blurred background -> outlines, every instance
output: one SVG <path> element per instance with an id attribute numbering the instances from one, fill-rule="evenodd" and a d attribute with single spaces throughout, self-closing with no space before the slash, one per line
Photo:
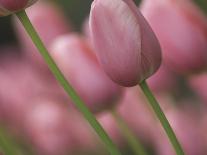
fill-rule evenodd
<path id="1" fill-rule="evenodd" d="M 74 108 L 73 106 L 65 104 L 70 101 L 62 97 L 62 91 L 59 98 L 59 88 L 50 74 L 45 71 L 44 67 L 39 66 L 31 67 L 21 63 L 28 63 L 29 59 L 24 61 L 16 55 L 11 57 L 0 55 L 0 113 L 1 111 L 0 119 L 4 117 L 9 120 L 8 124 L 2 121 L 2 127 L 5 123 L 6 129 L 2 128 L 0 131 L 0 138 L 6 139 L 7 146 L 12 146 L 15 151 L 20 151 L 16 154 L 27 155 L 27 154 L 48 155 L 90 155 L 106 155 L 107 152 L 88 125 Z M 207 99 L 207 88 L 203 88 L 207 85 L 207 74 L 190 79 L 190 75 L 184 76 L 180 73 L 176 73 L 168 68 L 164 66 L 153 80 L 149 81 L 150 85 L 158 98 L 172 125 L 188 152 L 186 155 L 207 155 L 207 135 L 206 137 L 207 123 L 206 107 Z M 120 109 L 118 110 L 129 126 L 141 141 L 149 155 L 174 155 L 172 148 L 170 147 L 161 127 L 149 110 L 149 107 L 142 105 L 147 102 L 136 87 L 128 90 L 120 101 Z M 84 25 L 89 13 L 92 0 L 48 0 L 48 2 L 54 3 L 59 6 L 65 15 L 71 31 L 80 32 L 85 32 Z M 12 16 L 0 18 L 0 54 L 10 52 L 17 53 L 21 53 L 24 48 L 21 41 L 18 37 L 14 24 L 14 20 Z M 109 134 L 125 155 L 132 155 L 134 154 L 109 113 L 96 116 Z M 39 97 L 29 96 L 28 100 L 22 101 L 20 90 L 24 90 L 24 96 L 33 86 L 42 92 L 33 92 Z M 207 4 L 206 0 L 194 0 L 193 2 L 206 16 L 207 10 Z M 35 103 L 26 107 L 22 102 L 30 103 L 30 100 Z M 13 85 L 11 77 L 15 77 L 15 81 L 20 85 Z M 17 104 L 10 103 L 10 98 L 19 102 Z M 9 99 L 1 100 L 2 95 L 6 95 Z M 44 91 L 46 98 L 39 95 Z M 14 95 L 18 94 L 20 96 L 14 98 L 9 95 Z M 50 91 L 43 89 L 49 85 Z M 136 0 L 136 4 L 139 5 L 141 1 Z M 68 107 L 72 107 L 71 110 L 67 111 Z M 199 84 L 194 81 L 202 81 Z M 35 76 L 39 81 L 33 79 Z M 16 59 L 20 60 L 16 64 Z M 11 73 L 6 71 L 11 69 Z M 49 97 L 54 101 L 48 100 Z M 55 93 L 52 91 L 55 87 Z M 41 77 L 37 76 L 37 72 Z M 139 102 L 138 106 L 135 102 Z M 34 105 L 38 102 L 38 106 Z M 9 88 L 16 87 L 12 89 Z"/>

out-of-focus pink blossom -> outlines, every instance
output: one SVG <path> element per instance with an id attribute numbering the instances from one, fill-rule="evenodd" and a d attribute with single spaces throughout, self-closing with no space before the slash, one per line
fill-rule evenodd
<path id="1" fill-rule="evenodd" d="M 66 35 L 61 37 L 56 40 L 51 48 L 52 55 L 58 65 L 72 85 L 93 112 L 98 112 L 106 109 L 110 107 L 115 106 L 114 105 L 121 94 L 121 88 L 110 80 L 101 69 L 98 64 L 95 56 L 90 47 L 84 39 L 77 35 L 72 34 L 70 35 Z"/>
<path id="2" fill-rule="evenodd" d="M 205 73 L 201 74 L 192 76 L 188 79 L 188 82 L 193 91 L 198 94 L 198 95 L 201 99 L 203 101 L 206 103 L 207 103 L 207 73 Z"/>
<path id="3" fill-rule="evenodd" d="M 34 67 L 30 65 L 26 60 L 17 55 L 13 53 L 19 50 L 15 48 L 10 51 L 12 49 L 1 49 L 1 51 L 5 51 L 5 55 L 2 54 L 0 60 L 0 99 L 1 97 L 0 110 L 3 121 L 8 125 L 18 128 L 21 124 L 23 116 L 22 116 L 27 109 L 30 105 L 30 101 L 37 96 L 41 96 L 54 97 L 58 99 L 64 100 L 68 102 L 66 95 L 56 82 L 51 83 L 51 80 L 45 79 L 38 75 L 38 74 Z"/>
<path id="4" fill-rule="evenodd" d="M 62 12 L 57 6 L 48 2 L 38 2 L 38 3 L 27 10 L 27 13 L 32 23 L 46 46 L 47 47 L 49 47 L 51 43 L 55 40 L 55 38 L 61 35 L 69 32 L 71 28 L 67 21 Z M 30 62 L 31 61 L 40 68 L 44 68 L 43 69 L 44 72 L 46 67 L 47 68 L 43 59 L 32 42 L 31 40 L 26 33 L 24 29 L 18 20 L 15 20 L 15 30 L 17 31 L 18 37 L 22 47 L 27 59 L 29 58 Z"/>
<path id="5" fill-rule="evenodd" d="M 123 86 L 133 86 L 138 84 L 156 72 L 160 65 L 161 61 L 161 52 L 158 40 L 157 39 L 152 30 L 132 0 L 95 0 L 92 5 L 90 16 L 90 23 L 91 35 L 96 51 L 99 60 L 105 71 L 110 77 L 114 81 Z"/>
<path id="6" fill-rule="evenodd" d="M 24 115 L 24 132 L 36 149 L 40 154 L 49 155 L 61 155 L 66 153 L 67 152 L 71 151 L 71 150 L 74 146 L 73 142 L 71 141 L 72 139 L 72 135 L 70 130 L 74 128 L 72 127 L 70 128 L 68 120 L 70 119 L 68 114 L 68 110 L 62 106 L 57 104 L 63 104 L 60 102 L 61 103 L 56 103 L 54 102 L 56 101 L 48 99 L 41 98 L 31 101 L 31 106 L 27 110 Z"/>
<path id="7" fill-rule="evenodd" d="M 179 73 L 183 74 L 187 74 L 197 72 L 204 70 L 207 66 L 207 51 L 206 53 L 207 46 L 206 41 L 207 43 L 207 19 L 197 7 L 191 1 L 187 0 L 154 0 L 156 1 L 150 0 L 144 0 L 141 5 L 141 10 L 143 14 L 151 25 L 159 40 L 163 51 L 164 62 L 173 69 Z"/>
<path id="8" fill-rule="evenodd" d="M 30 6 L 38 0 L 0 0 L 0 16 L 6 16 L 13 13 L 21 10 L 26 8 Z"/>

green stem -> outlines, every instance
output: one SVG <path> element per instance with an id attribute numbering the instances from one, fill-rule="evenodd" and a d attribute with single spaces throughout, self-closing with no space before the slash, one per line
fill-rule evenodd
<path id="1" fill-rule="evenodd" d="M 166 117 L 154 96 L 150 90 L 146 82 L 147 81 L 143 81 L 140 85 L 141 88 L 148 100 L 151 106 L 159 120 L 163 127 L 171 143 L 174 148 L 177 155 L 184 155 L 184 152 L 173 130 Z"/>
<path id="2" fill-rule="evenodd" d="M 136 137 L 134 134 L 123 119 L 122 118 L 115 110 L 112 110 L 111 113 L 116 121 L 118 125 L 118 126 L 128 142 L 130 146 L 133 150 L 136 155 L 147 155 L 147 153 L 144 148 L 142 144 L 140 142 Z"/>
<path id="3" fill-rule="evenodd" d="M 2 150 L 5 155 L 18 155 L 20 153 L 19 150 L 15 144 L 13 140 L 8 134 L 5 129 L 6 128 L 0 127 L 0 150 Z"/>
<path id="4" fill-rule="evenodd" d="M 31 38 L 33 42 L 36 46 L 42 56 L 50 69 L 58 81 L 60 83 L 67 93 L 71 98 L 76 106 L 90 124 L 94 129 L 101 139 L 110 153 L 112 155 L 119 155 L 121 154 L 117 147 L 114 144 L 110 138 L 99 123 L 94 116 L 85 105 L 83 102 L 69 83 L 64 76 L 60 70 L 57 66 L 44 45 L 39 36 L 35 30 L 28 17 L 25 11 L 24 10 L 17 13 L 16 14 L 19 19 L 23 25 L 25 29 Z"/>

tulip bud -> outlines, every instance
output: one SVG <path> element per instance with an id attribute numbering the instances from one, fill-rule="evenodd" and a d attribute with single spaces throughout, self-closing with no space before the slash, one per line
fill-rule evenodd
<path id="1" fill-rule="evenodd" d="M 121 93 L 120 87 L 111 81 L 100 68 L 98 64 L 95 56 L 91 48 L 84 39 L 76 35 L 66 35 L 57 39 L 54 43 L 51 49 L 51 54 L 54 59 L 66 77 L 81 97 L 86 103 L 93 112 L 98 112 L 113 106 L 116 101 L 119 97 Z"/>
<path id="2" fill-rule="evenodd" d="M 21 10 L 26 8 L 30 6 L 38 0 L 0 0 L 0 16 L 6 16 L 13 13 Z"/>
<path id="3" fill-rule="evenodd" d="M 207 20 L 205 16 L 201 12 L 191 1 L 187 0 L 154 0 L 156 1 L 150 0 L 144 0 L 141 6 L 141 10 L 143 14 L 151 25 L 159 40 L 163 51 L 163 59 L 165 63 L 175 71 L 182 74 L 188 74 L 205 70 L 207 66 L 207 51 L 206 53 L 207 46 L 206 41 L 207 43 Z"/>
<path id="4" fill-rule="evenodd" d="M 109 76 L 112 80 L 123 86 L 132 86 L 136 85 L 144 80 L 156 72 L 160 65 L 161 61 L 161 50 L 157 39 L 152 30 L 133 2 L 132 0 L 95 0 L 92 5 L 90 16 L 90 23 L 91 35 L 97 54 L 99 60 L 105 71 Z"/>

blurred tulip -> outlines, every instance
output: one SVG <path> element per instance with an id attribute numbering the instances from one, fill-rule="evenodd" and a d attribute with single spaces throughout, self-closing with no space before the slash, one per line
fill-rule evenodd
<path id="1" fill-rule="evenodd" d="M 68 79 L 79 94 L 93 112 L 99 112 L 107 109 L 114 106 L 114 105 L 121 94 L 121 88 L 110 80 L 99 67 L 95 56 L 92 51 L 90 47 L 84 39 L 77 35 L 66 35 L 57 39 L 54 43 L 51 49 L 53 58 L 56 62 L 65 75 L 67 79 Z"/>
<path id="2" fill-rule="evenodd" d="M 72 135 L 70 131 L 70 130 L 74 128 L 69 126 L 68 119 L 70 119 L 68 115 L 68 110 L 62 106 L 58 105 L 62 103 L 58 100 L 59 104 L 55 104 L 55 100 L 41 98 L 31 101 L 31 106 L 27 110 L 25 113 L 24 118 L 24 133 L 29 139 L 36 149 L 39 154 L 50 155 L 63 155 L 69 152 L 74 146 L 74 145 L 71 138 Z"/>
<path id="3" fill-rule="evenodd" d="M 163 59 L 165 63 L 177 72 L 181 74 L 188 74 L 197 72 L 205 70 L 207 67 L 207 51 L 206 53 L 207 45 L 207 19 L 197 7 L 191 1 L 187 0 L 164 0 L 144 0 L 141 6 L 141 10 L 143 14 L 146 18 L 152 27 L 158 38 L 161 44 L 163 51 Z"/>
<path id="4" fill-rule="evenodd" d="M 14 53 L 19 49 L 14 48 L 15 51 L 9 51 L 5 52 L 6 56 L 1 55 L 0 60 L 0 99 L 1 97 L 0 109 L 3 121 L 7 124 L 9 124 L 14 127 L 18 128 L 21 124 L 23 116 L 22 116 L 27 109 L 30 105 L 30 100 L 37 96 L 43 95 L 49 97 L 54 97 L 63 100 L 68 101 L 66 95 L 57 83 L 53 83 L 49 80 L 44 79 L 40 76 L 38 74 L 34 68 L 23 59 Z"/>
<path id="5" fill-rule="evenodd" d="M 15 0 L 0 0 L 0 16 L 6 16 L 13 13 L 21 10 L 26 8 L 30 6 L 38 0 L 17 0 L 19 1 Z"/>
<path id="6" fill-rule="evenodd" d="M 62 12 L 57 6 L 48 2 L 38 2 L 38 3 L 27 10 L 27 13 L 32 23 L 43 41 L 46 46 L 48 48 L 55 38 L 61 35 L 70 31 L 70 27 L 66 21 L 67 21 Z M 36 48 L 32 42 L 28 37 L 28 36 L 22 26 L 18 20 L 15 20 L 15 30 L 16 30 L 22 47 L 27 59 L 28 59 L 45 72 L 45 67 L 47 70 L 47 67 L 45 63 Z"/>
<path id="7" fill-rule="evenodd" d="M 188 82 L 193 91 L 198 94 L 198 95 L 204 103 L 207 103 L 207 73 L 203 73 L 203 74 L 191 76 L 188 80 Z"/>
<path id="8" fill-rule="evenodd" d="M 132 0 L 95 0 L 92 5 L 90 16 L 90 23 L 91 35 L 96 51 L 98 57 L 104 69 L 111 79 L 117 83 L 123 86 L 133 86 L 138 84 L 150 76 L 157 71 L 160 65 L 161 61 L 161 52 L 158 40 L 157 39 L 152 30 L 133 2 Z"/>

